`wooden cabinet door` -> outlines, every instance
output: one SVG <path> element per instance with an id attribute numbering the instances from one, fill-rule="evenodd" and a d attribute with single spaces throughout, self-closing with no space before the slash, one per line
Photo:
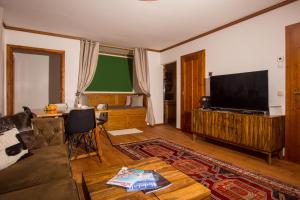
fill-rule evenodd
<path id="1" fill-rule="evenodd" d="M 204 80 L 205 74 L 205 54 L 204 50 L 202 51 L 186 55 L 181 57 L 181 130 L 187 132 L 191 132 L 191 111 L 194 109 L 199 107 L 199 102 L 201 97 L 205 95 L 205 78 Z"/>
<path id="2" fill-rule="evenodd" d="M 295 162 L 300 163 L 300 23 L 292 25 L 286 27 L 286 80 L 286 124 L 285 139 L 286 155 L 286 159 Z"/>

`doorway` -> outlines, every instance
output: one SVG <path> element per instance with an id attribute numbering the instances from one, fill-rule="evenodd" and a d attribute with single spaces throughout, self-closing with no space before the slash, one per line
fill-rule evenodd
<path id="1" fill-rule="evenodd" d="M 176 68 L 177 65 L 176 62 L 174 62 L 164 65 L 164 113 L 164 123 L 176 127 L 176 91 L 177 87 Z"/>
<path id="2" fill-rule="evenodd" d="M 7 114 L 13 114 L 22 111 L 22 106 L 27 106 L 34 109 L 41 108 L 50 103 L 59 103 L 64 101 L 64 51 L 37 48 L 13 45 L 7 45 Z"/>
<path id="3" fill-rule="evenodd" d="M 300 22 L 286 27 L 286 115 L 285 138 L 285 145 L 286 159 L 295 162 L 300 163 L 300 36 Z"/>
<path id="4" fill-rule="evenodd" d="M 201 97 L 205 95 L 205 50 L 201 50 L 201 51 L 194 53 L 182 56 L 181 59 L 181 130 L 187 132 L 191 132 L 191 125 L 192 121 L 191 114 L 192 110 L 200 107 L 200 101 Z"/>

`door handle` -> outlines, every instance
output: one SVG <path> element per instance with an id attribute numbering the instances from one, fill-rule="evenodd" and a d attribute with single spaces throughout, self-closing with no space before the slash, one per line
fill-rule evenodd
<path id="1" fill-rule="evenodd" d="M 300 95 L 300 91 L 296 91 L 296 90 L 292 93 L 295 95 Z"/>

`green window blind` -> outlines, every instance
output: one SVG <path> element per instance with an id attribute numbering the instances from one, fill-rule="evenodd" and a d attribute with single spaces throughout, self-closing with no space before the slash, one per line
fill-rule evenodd
<path id="1" fill-rule="evenodd" d="M 98 62 L 96 71 L 93 79 L 86 91 L 90 91 L 121 92 L 133 92 L 133 57 L 126 57 L 102 54 L 98 55 Z"/>

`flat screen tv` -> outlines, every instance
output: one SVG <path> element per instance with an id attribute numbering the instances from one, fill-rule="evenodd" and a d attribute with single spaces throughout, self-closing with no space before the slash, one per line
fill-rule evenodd
<path id="1" fill-rule="evenodd" d="M 232 109 L 244 110 L 257 111 L 269 111 L 268 98 L 268 69 L 263 71 L 259 71 L 243 73 L 225 75 L 213 76 L 210 79 L 211 101 L 211 105 L 213 108 Z"/>

